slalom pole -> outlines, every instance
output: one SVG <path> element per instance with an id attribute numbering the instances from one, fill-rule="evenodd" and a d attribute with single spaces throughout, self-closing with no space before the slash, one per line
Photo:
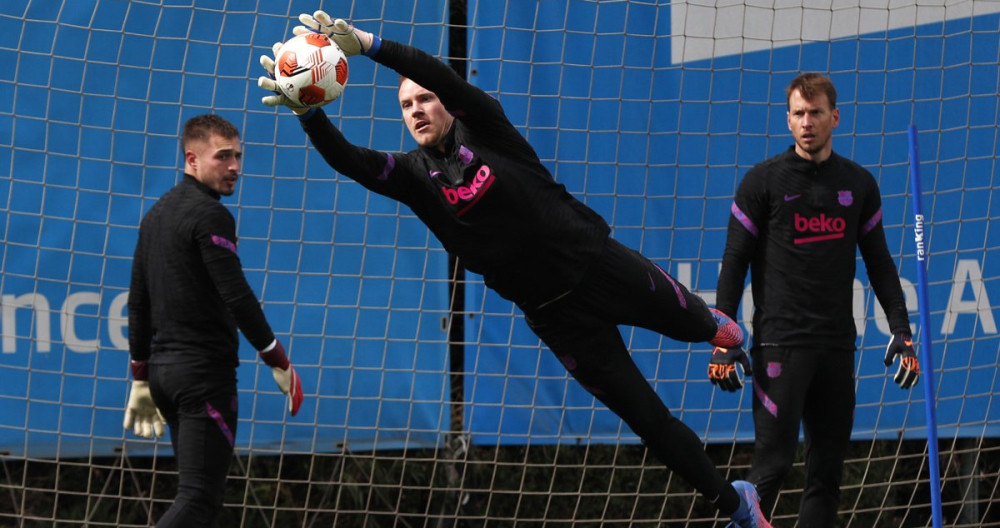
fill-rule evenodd
<path id="1" fill-rule="evenodd" d="M 925 392 L 925 409 L 927 425 L 927 435 L 933 528 L 942 528 L 942 516 L 937 427 L 935 404 L 936 399 L 935 395 L 933 358 L 931 349 L 930 320 L 927 286 L 927 266 L 928 246 L 925 240 L 925 226 L 922 208 L 922 195 L 919 174 L 919 164 L 916 126 L 911 124 L 908 128 L 910 173 L 915 224 L 914 229 L 914 240 L 916 245 L 919 313 L 920 321 L 918 340 L 920 349 L 920 361 L 923 372 L 923 384 Z"/>

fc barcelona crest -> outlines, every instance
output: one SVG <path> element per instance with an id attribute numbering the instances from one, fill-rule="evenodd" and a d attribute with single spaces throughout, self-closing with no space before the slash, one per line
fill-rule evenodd
<path id="1" fill-rule="evenodd" d="M 840 205 L 845 206 L 849 206 L 853 204 L 853 198 L 852 191 L 847 190 L 845 191 L 838 191 L 838 201 Z"/>

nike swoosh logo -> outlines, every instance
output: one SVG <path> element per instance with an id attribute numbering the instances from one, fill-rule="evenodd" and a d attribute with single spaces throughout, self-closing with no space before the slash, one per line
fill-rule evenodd
<path id="1" fill-rule="evenodd" d="M 802 194 L 796 194 L 792 195 L 786 194 L 784 196 L 784 201 L 788 202 L 791 201 L 798 199 L 801 195 Z"/>

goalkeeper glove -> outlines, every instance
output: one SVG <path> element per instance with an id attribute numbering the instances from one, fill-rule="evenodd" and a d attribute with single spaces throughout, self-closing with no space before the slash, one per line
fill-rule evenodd
<path id="1" fill-rule="evenodd" d="M 297 414 L 303 401 L 301 382 L 299 377 L 287 358 L 284 348 L 280 342 L 276 340 L 270 346 L 259 354 L 265 364 L 271 367 L 273 377 L 280 390 L 288 396 L 288 410 L 293 417 Z"/>
<path id="2" fill-rule="evenodd" d="M 274 92 L 274 94 L 262 97 L 261 102 L 268 106 L 286 106 L 292 110 L 295 114 L 305 114 L 309 109 L 309 107 L 296 103 L 281 92 L 276 83 L 274 72 L 275 66 L 274 59 L 266 55 L 261 55 L 259 59 L 260 64 L 266 70 L 267 76 L 259 76 L 257 85 L 261 88 Z M 272 45 L 272 53 L 276 56 L 283 43 L 279 42 Z"/>
<path id="3" fill-rule="evenodd" d="M 918 358 L 915 353 L 913 346 L 912 337 L 909 332 L 896 332 L 892 337 L 886 349 L 886 353 L 884 359 L 884 365 L 888 367 L 892 365 L 897 355 L 901 358 L 897 372 L 894 377 L 894 382 L 904 389 L 910 389 L 918 380 L 920 373 L 920 367 Z"/>
<path id="4" fill-rule="evenodd" d="M 715 347 L 708 368 L 708 376 L 712 384 L 728 392 L 734 392 L 744 387 L 744 374 L 752 376 L 751 364 L 744 350 L 740 347 L 730 348 Z"/>
<path id="5" fill-rule="evenodd" d="M 123 424 L 124 430 L 132 429 L 136 435 L 144 438 L 161 437 L 164 433 L 165 420 L 156 406 L 151 396 L 148 381 L 147 366 L 145 361 L 131 361 L 131 368 L 134 377 L 128 399 Z"/>
<path id="6" fill-rule="evenodd" d="M 299 14 L 299 21 L 304 25 L 293 28 L 293 34 L 298 35 L 311 32 L 324 34 L 336 43 L 347 57 L 364 54 L 370 57 L 377 52 L 382 41 L 378 36 L 355 28 L 342 19 L 332 20 L 328 14 L 321 10 L 316 10 L 313 15 Z"/>

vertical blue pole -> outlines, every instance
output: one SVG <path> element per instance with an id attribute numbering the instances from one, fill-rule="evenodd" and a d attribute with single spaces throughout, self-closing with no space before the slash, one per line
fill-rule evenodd
<path id="1" fill-rule="evenodd" d="M 927 435 L 933 528 L 942 528 L 941 494 L 940 483 L 937 426 L 935 404 L 934 369 L 931 348 L 930 319 L 927 286 L 927 267 L 926 260 L 928 253 L 925 239 L 924 218 L 922 210 L 922 195 L 919 174 L 919 163 L 917 143 L 917 131 L 915 125 L 910 125 L 908 130 L 910 170 L 913 208 L 915 217 L 914 238 L 916 246 L 919 310 L 920 322 L 918 338 L 925 396 L 925 409 L 927 425 Z"/>

